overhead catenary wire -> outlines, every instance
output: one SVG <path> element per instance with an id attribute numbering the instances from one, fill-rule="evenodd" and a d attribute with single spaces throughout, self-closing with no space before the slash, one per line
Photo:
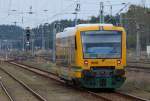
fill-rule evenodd
<path id="1" fill-rule="evenodd" d="M 55 12 L 49 11 L 46 12 L 48 13 L 46 17 L 47 17 L 46 19 L 48 19 L 47 22 L 51 23 L 51 18 L 55 15 L 58 14 L 59 17 L 57 18 L 57 17 L 56 15 L 54 19 L 52 19 L 53 22 L 55 18 L 56 19 L 61 19 L 68 18 L 68 19 L 72 17 L 71 15 L 70 17 L 71 13 L 70 16 L 69 14 L 68 12 L 69 17 L 68 15 L 67 17 L 64 17 L 65 13 L 62 12 L 67 12 L 69 11 L 68 10 L 72 9 L 73 11 L 75 4 L 74 0 L 61 0 L 60 7 L 61 8 L 63 9 L 58 12 L 54 11 Z M 79 14 L 79 18 L 81 18 L 82 17 L 83 19 L 82 15 L 84 15 L 84 13 L 88 13 L 90 14 L 85 14 L 86 15 L 90 15 L 91 13 L 91 17 L 94 13 L 97 14 L 95 13 L 99 11 L 95 9 L 96 10 L 90 10 L 89 9 L 93 8 L 91 7 L 90 8 L 89 6 L 93 6 L 93 5 L 97 7 L 96 8 L 99 6 L 99 2 L 96 0 L 90 1 L 84 0 L 80 0 L 80 2 L 82 5 L 82 7 L 88 5 L 88 6 L 89 8 L 88 8 L 89 11 L 85 11 L 87 12 L 83 11 L 86 9 L 81 9 L 81 13 Z M 45 17 L 43 21 L 43 17 L 39 17 L 42 15 L 42 16 L 46 16 L 41 14 L 43 13 L 43 14 L 45 13 L 41 10 L 42 11 L 36 10 L 35 13 L 37 14 L 36 17 L 32 16 L 33 19 L 34 18 L 36 18 L 37 19 L 35 24 L 35 21 L 34 24 L 35 25 L 37 23 L 43 23 L 43 22 L 45 23 Z M 12 0 L 8 0 L 11 1 L 11 2 L 9 2 L 9 5 L 11 5 L 9 9 L 10 14 L 15 16 L 18 14 L 24 14 L 22 13 L 26 14 L 27 13 L 26 11 L 18 12 L 13 13 L 10 11 L 13 7 L 12 3 L 14 4 L 14 1 Z M 104 0 L 104 6 L 111 6 L 112 4 L 114 10 L 115 8 L 114 6 L 118 7 L 119 6 L 120 6 L 120 1 L 113 1 L 113 3 L 111 4 L 107 4 L 105 3 L 109 0 Z M 30 22 L 32 23 L 33 22 L 32 20 L 31 17 L 26 17 L 26 15 L 24 17 L 25 22 L 26 21 L 24 25 L 23 26 L 27 25 L 29 21 Z M 47 9 L 47 5 L 50 4 L 45 0 L 44 5 L 42 2 L 42 7 L 43 5 L 45 10 L 45 6 Z M 121 2 L 126 2 L 129 0 L 124 0 L 124 1 L 122 0 Z M 41 5 L 38 1 L 37 3 L 40 7 Z M 12 19 L 12 17 L 7 17 L 7 19 Z M 34 3 L 34 0 L 32 0 L 31 5 Z M 71 6 L 67 7 L 68 5 L 72 4 Z M 19 4 L 22 3 L 24 2 L 19 2 Z M 35 10 L 35 6 L 34 4 L 34 8 Z M 18 9 L 21 9 L 21 5 L 20 8 Z M 129 1 L 132 2 L 134 1 Z M 57 13 L 62 13 L 60 14 Z M 106 12 L 105 14 L 107 14 Z M 18 18 L 17 16 L 16 18 Z M 38 22 L 37 21 L 38 20 Z"/>

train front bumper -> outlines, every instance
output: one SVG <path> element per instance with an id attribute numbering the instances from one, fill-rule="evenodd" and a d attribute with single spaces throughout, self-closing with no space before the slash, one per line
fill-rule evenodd
<path id="1" fill-rule="evenodd" d="M 115 89 L 121 87 L 121 86 L 124 82 L 126 78 L 124 77 L 98 77 L 94 78 L 90 77 L 92 78 L 81 78 L 80 81 L 83 87 L 90 88 L 114 88 Z"/>
<path id="2" fill-rule="evenodd" d="M 124 75 L 124 70 L 98 70 L 95 72 L 96 71 L 83 72 L 83 75 L 81 79 L 80 77 L 80 81 L 83 87 L 90 88 L 111 88 L 115 89 L 121 87 L 121 85 L 125 82 L 126 78 L 127 77 L 122 76 Z"/>

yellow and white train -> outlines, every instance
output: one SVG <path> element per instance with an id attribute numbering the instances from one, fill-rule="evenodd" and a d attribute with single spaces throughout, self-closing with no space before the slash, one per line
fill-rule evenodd
<path id="1" fill-rule="evenodd" d="M 126 78 L 125 75 L 125 71 L 124 67 L 126 66 L 126 33 L 123 27 L 114 26 L 111 24 L 81 24 L 74 27 L 67 28 L 62 32 L 58 33 L 56 36 L 56 63 L 58 66 L 58 73 L 61 78 L 67 82 L 68 81 L 75 83 L 73 84 L 81 85 L 82 87 L 91 88 L 113 88 L 111 89 L 119 88 L 124 82 Z"/>

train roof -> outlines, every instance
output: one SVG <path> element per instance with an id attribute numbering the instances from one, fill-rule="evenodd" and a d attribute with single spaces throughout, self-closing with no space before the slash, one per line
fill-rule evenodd
<path id="1" fill-rule="evenodd" d="M 75 27 L 68 27 L 64 29 L 64 31 L 56 34 L 56 38 L 62 38 L 70 36 L 74 36 L 75 34 L 76 29 L 82 27 L 96 26 L 108 26 L 113 27 L 113 25 L 111 24 L 78 24 L 80 25 L 76 25 Z"/>
<path id="2" fill-rule="evenodd" d="M 56 34 L 56 38 L 62 38 L 75 35 L 75 27 L 68 27 L 64 29 L 64 31 Z"/>
<path id="3" fill-rule="evenodd" d="M 113 27 L 113 24 L 100 24 L 96 23 L 98 24 L 80 24 L 75 27 L 82 27 L 95 26 L 109 26 Z"/>

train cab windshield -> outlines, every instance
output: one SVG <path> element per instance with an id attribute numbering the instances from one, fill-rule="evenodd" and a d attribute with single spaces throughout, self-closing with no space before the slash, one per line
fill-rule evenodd
<path id="1" fill-rule="evenodd" d="M 85 32 L 81 32 L 82 41 L 83 53 L 83 57 L 86 59 L 92 59 L 109 58 L 121 58 L 121 45 L 122 47 L 121 42 L 122 44 L 121 35 L 122 37 L 121 32 L 117 31 L 83 31 Z"/>

